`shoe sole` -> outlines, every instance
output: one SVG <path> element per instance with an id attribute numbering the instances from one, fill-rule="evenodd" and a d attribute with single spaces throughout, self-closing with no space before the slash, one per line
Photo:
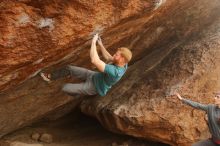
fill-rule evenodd
<path id="1" fill-rule="evenodd" d="M 44 81 L 48 82 L 52 81 L 51 80 L 47 78 L 44 74 L 45 73 L 40 73 L 40 75 Z"/>

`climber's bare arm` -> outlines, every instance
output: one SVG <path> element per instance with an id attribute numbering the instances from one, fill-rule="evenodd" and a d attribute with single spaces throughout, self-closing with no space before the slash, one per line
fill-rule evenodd
<path id="1" fill-rule="evenodd" d="M 104 58 L 105 58 L 107 62 L 112 62 L 113 60 L 113 56 L 108 52 L 104 46 L 100 37 L 98 39 L 98 43 L 101 49 L 102 54 Z"/>
<path id="2" fill-rule="evenodd" d="M 99 71 L 104 72 L 105 66 L 106 65 L 100 58 L 97 51 L 96 44 L 98 38 L 98 34 L 97 34 L 93 37 L 92 41 L 90 53 L 90 56 L 92 64 L 94 64 L 97 68 Z"/>

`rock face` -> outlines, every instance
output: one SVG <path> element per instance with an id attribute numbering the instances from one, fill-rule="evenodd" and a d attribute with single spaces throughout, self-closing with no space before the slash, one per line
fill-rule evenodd
<path id="1" fill-rule="evenodd" d="M 1 52 L 0 67 L 0 99 L 0 136 L 19 128 L 32 123 L 52 113 L 56 112 L 57 117 L 64 114 L 81 102 L 61 92 L 60 88 L 64 82 L 70 82 L 70 79 L 58 80 L 51 84 L 44 83 L 36 74 L 42 70 L 50 71 L 70 63 L 86 67 L 91 66 L 88 55 L 91 36 L 96 32 L 100 32 L 107 48 L 113 53 L 119 46 L 126 46 L 134 52 L 134 58 L 126 75 L 119 84 L 112 89 L 108 95 L 104 97 L 88 98 L 81 103 L 81 110 L 85 113 L 95 117 L 107 128 L 112 131 L 162 142 L 172 145 L 187 146 L 196 140 L 208 137 L 208 131 L 202 113 L 182 105 L 177 101 L 171 98 L 173 91 L 177 89 L 189 98 L 198 101 L 208 103 L 212 101 L 212 92 L 219 89 L 219 60 L 220 50 L 219 46 L 220 34 L 219 26 L 220 18 L 220 0 L 207 1 L 203 0 L 192 1 L 188 0 L 164 0 L 160 1 L 144 0 L 101 0 L 91 1 L 77 0 L 73 1 L 49 0 L 42 1 L 38 0 L 3 0 L 0 4 L 0 48 Z"/>
<path id="2" fill-rule="evenodd" d="M 142 138 L 159 141 L 175 146 L 189 146 L 195 141 L 208 138 L 209 136 L 208 128 L 205 122 L 204 113 L 186 106 L 182 104 L 171 95 L 177 90 L 180 92 L 187 98 L 206 104 L 213 103 L 214 92 L 220 89 L 219 73 L 220 71 L 219 63 L 220 59 L 220 32 L 219 25 L 220 19 L 216 17 L 216 20 L 213 20 L 211 25 L 207 26 L 197 34 L 184 39 L 181 43 L 178 41 L 172 44 L 168 44 L 160 47 L 138 61 L 130 67 L 127 74 L 119 84 L 111 90 L 111 91 L 106 97 L 102 98 L 84 100 L 81 105 L 81 110 L 87 114 L 96 117 L 102 124 L 104 126 L 111 131 L 130 135 Z"/>
<path id="3" fill-rule="evenodd" d="M 205 123 L 204 113 L 186 106 L 182 104 L 172 96 L 175 90 L 177 90 L 183 94 L 186 98 L 206 104 L 213 103 L 213 92 L 219 90 L 220 84 L 219 79 L 220 43 L 219 39 L 220 35 L 215 33 L 216 29 L 212 29 L 213 33 L 204 31 L 198 39 L 193 39 L 185 44 L 179 46 L 169 52 L 163 51 L 160 52 L 156 51 L 141 60 L 131 67 L 130 68 L 127 75 L 106 97 L 102 98 L 84 100 L 81 105 L 81 110 L 85 113 L 95 117 L 108 129 L 115 132 L 131 135 L 138 137 L 159 141 L 176 146 L 190 146 L 195 140 L 204 139 L 209 137 L 207 126 Z M 156 68 L 153 66 L 157 64 Z"/>
<path id="4" fill-rule="evenodd" d="M 106 1 L 102 0 L 92 1 L 85 1 L 81 0 L 64 2 L 61 0 L 54 0 L 56 1 L 48 0 L 44 1 L 38 0 L 19 0 L 18 2 L 11 0 L 3 0 L 1 3 L 1 12 L 0 16 L 1 20 L 1 34 L 0 43 L 2 52 L 1 57 L 1 70 L 0 74 L 1 76 L 0 89 L 5 90 L 9 88 L 17 86 L 17 84 L 21 83 L 33 76 L 42 69 L 58 62 L 66 58 L 68 53 L 71 57 L 75 56 L 74 60 L 78 60 L 81 55 L 77 54 L 83 51 L 84 54 L 88 49 L 81 46 L 89 39 L 91 35 L 98 31 L 101 32 L 105 29 L 117 23 L 121 20 L 138 14 L 144 11 L 146 7 L 150 8 L 149 2 L 138 0 L 121 1 L 111 0 Z"/>
<path id="5" fill-rule="evenodd" d="M 0 136 L 31 123 L 41 118 L 55 110 L 62 111 L 57 113 L 55 118 L 63 114 L 65 110 L 67 112 L 80 102 L 73 98 L 62 93 L 60 89 L 64 81 L 58 81 L 53 84 L 46 84 L 35 74 L 46 68 L 50 71 L 64 65 L 72 62 L 76 65 L 83 66 L 90 66 L 89 51 L 90 40 L 92 35 L 96 32 L 105 32 L 118 23 L 126 19 L 132 19 L 129 17 L 137 17 L 136 15 L 145 11 L 150 12 L 154 7 L 152 2 L 137 0 L 122 1 L 112 0 L 84 1 L 80 0 L 74 1 L 49 0 L 43 1 L 37 0 L 21 0 L 17 1 L 11 0 L 4 0 L 0 2 L 0 17 L 1 21 L 0 28 L 0 48 L 1 52 L 0 57 L 0 87 L 1 93 L 0 113 L 1 117 L 0 122 Z M 114 38 L 110 45 L 112 45 L 119 41 L 119 39 Z"/>

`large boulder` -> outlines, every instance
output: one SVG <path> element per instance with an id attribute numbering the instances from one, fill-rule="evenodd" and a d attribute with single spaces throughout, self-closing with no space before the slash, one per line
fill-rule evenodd
<path id="1" fill-rule="evenodd" d="M 12 131 L 34 122 L 44 117 L 49 114 L 50 119 L 54 119 L 63 115 L 79 104 L 80 100 L 76 99 L 61 92 L 60 90 L 64 82 L 71 80 L 59 80 L 51 84 L 47 84 L 37 75 L 41 70 L 50 71 L 56 69 L 70 63 L 77 65 L 86 67 L 91 66 L 89 57 L 90 39 L 97 32 L 102 33 L 113 29 L 120 22 L 127 19 L 131 19 L 144 12 L 148 13 L 153 10 L 155 6 L 153 2 L 149 1 L 135 0 L 124 0 L 119 2 L 116 0 L 105 0 L 89 1 L 77 0 L 73 1 L 51 0 L 2 0 L 0 3 L 0 18 L 1 22 L 0 27 L 0 78 L 0 96 L 1 100 L 0 107 L 0 137 Z M 116 35 L 108 45 L 112 45 L 120 41 Z M 51 116 L 52 112 L 56 111 L 55 116 Z M 121 30 L 121 35 L 125 32 Z M 126 32 L 127 36 L 130 34 Z"/>
<path id="2" fill-rule="evenodd" d="M 214 92 L 220 90 L 220 68 L 219 64 L 220 58 L 220 17 L 216 15 L 208 22 L 211 24 L 201 28 L 200 32 L 185 38 L 181 36 L 185 40 L 173 39 L 170 41 L 173 43 L 164 44 L 159 47 L 132 65 L 129 69 L 126 75 L 119 84 L 112 89 L 108 95 L 103 98 L 88 99 L 81 102 L 81 109 L 84 113 L 92 116 L 98 119 L 103 126 L 112 131 L 117 133 L 126 134 L 145 139 L 159 141 L 175 146 L 188 146 L 196 141 L 209 138 L 210 136 L 205 119 L 204 112 L 196 110 L 183 104 L 173 96 L 175 91 L 179 91 L 186 98 L 206 104 L 213 103 Z M 197 0 L 194 11 L 196 13 L 196 8 L 201 6 Z M 201 26 L 205 19 L 196 25 Z M 147 37 L 141 41 L 147 42 Z M 198 14 L 203 14 L 200 9 Z M 206 8 L 210 8 L 209 4 Z M 215 9 L 219 14 L 219 10 Z M 191 29 L 195 28 L 195 24 Z M 219 2 L 217 2 L 218 6 L 219 8 Z M 206 14 L 208 13 L 203 9 Z M 183 11 L 187 11 L 185 8 Z M 171 41 L 176 40 L 176 42 Z"/>
<path id="3" fill-rule="evenodd" d="M 94 116 L 107 128 L 112 131 L 162 142 L 174 145 L 186 145 L 198 139 L 207 137 L 207 128 L 204 122 L 202 113 L 192 112 L 191 108 L 181 106 L 179 102 L 171 100 L 170 95 L 177 86 L 186 95 L 198 101 L 210 102 L 208 96 L 219 87 L 218 64 L 219 16 L 220 0 L 205 1 L 201 0 L 192 1 L 188 0 L 154 0 L 101 0 L 91 1 L 77 0 L 73 1 L 51 0 L 2 0 L 0 4 L 0 17 L 1 21 L 0 28 L 0 47 L 1 51 L 0 68 L 0 99 L 0 137 L 12 131 L 37 121 L 47 116 L 55 113 L 55 118 L 62 116 L 79 104 L 80 100 L 62 93 L 60 89 L 64 82 L 72 82 L 77 80 L 66 79 L 58 80 L 49 84 L 43 82 L 37 73 L 43 70 L 49 72 L 70 63 L 92 69 L 89 57 L 89 52 L 91 36 L 99 31 L 105 44 L 112 54 L 119 46 L 125 46 L 131 49 L 135 55 L 126 75 L 118 85 L 112 89 L 108 95 L 104 97 L 89 98 L 81 103 L 81 109 L 84 113 Z"/>
<path id="4" fill-rule="evenodd" d="M 82 64 L 88 64 L 88 55 L 82 55 L 84 54 L 88 54 L 88 49 L 85 45 L 91 37 L 93 35 L 97 32 L 103 33 L 103 31 L 125 19 L 129 19 L 129 17 L 142 13 L 153 6 L 150 2 L 139 0 L 123 0 L 119 2 L 116 0 L 99 0 L 93 1 L 75 0 L 77 1 L 47 0 L 44 1 L 40 0 L 1 0 L 0 5 L 1 10 L 0 15 L 1 20 L 0 29 L 1 34 L 0 43 L 2 52 L 1 53 L 0 67 L 1 67 L 0 73 L 1 77 L 0 88 L 1 91 L 15 87 L 19 84 L 34 76 L 44 68 L 60 62 L 69 58 L 73 57 L 74 63 L 78 60 L 78 62 L 85 62 Z"/>

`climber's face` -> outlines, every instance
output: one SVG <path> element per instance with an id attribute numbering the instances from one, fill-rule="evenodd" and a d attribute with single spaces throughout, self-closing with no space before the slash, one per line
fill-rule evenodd
<path id="1" fill-rule="evenodd" d="M 120 51 L 117 51 L 113 56 L 113 62 L 116 63 L 124 63 L 125 61 L 124 57 L 122 56 Z"/>

